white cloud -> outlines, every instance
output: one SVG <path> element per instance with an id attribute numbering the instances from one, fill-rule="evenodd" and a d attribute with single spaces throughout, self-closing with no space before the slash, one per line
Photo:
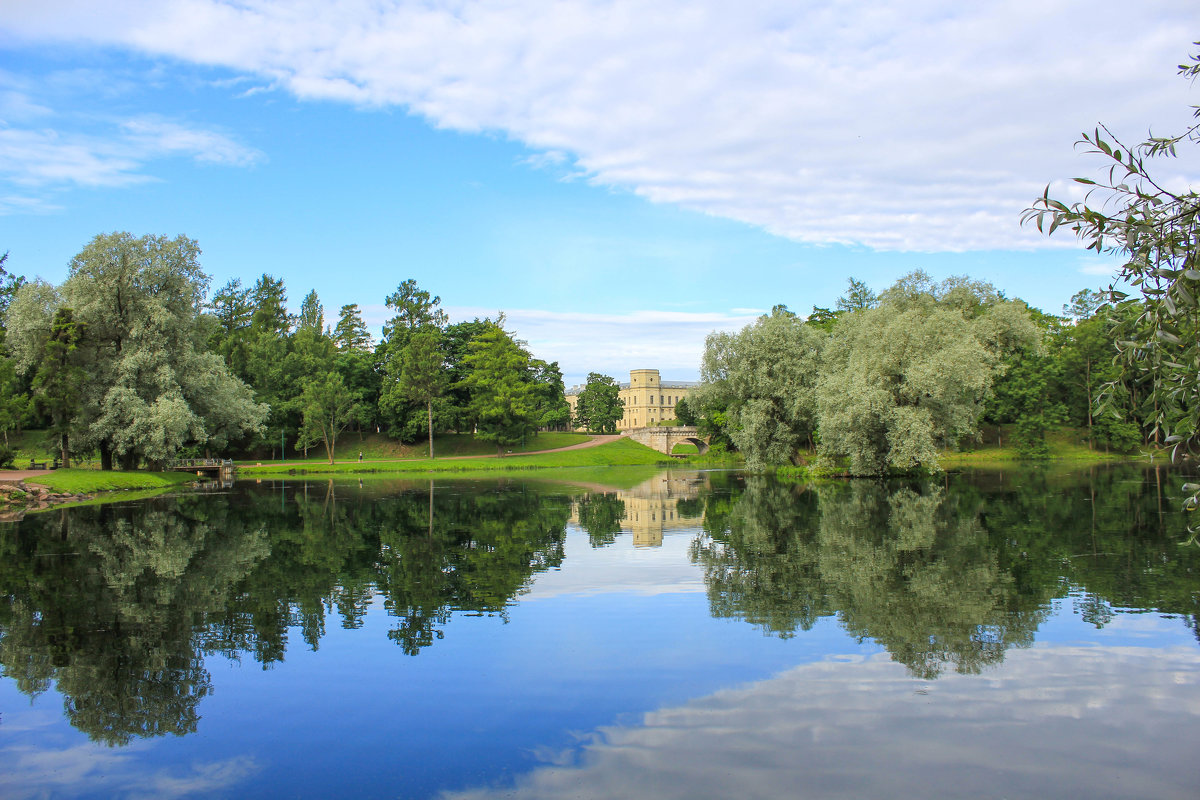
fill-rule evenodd
<path id="1" fill-rule="evenodd" d="M 1141 137 L 1150 123 L 1179 125 L 1186 117 L 1189 86 L 1172 73 L 1188 50 L 1197 19 L 1194 2 L 1160 0 L 1144 3 L 1131 15 L 1123 4 L 1054 1 L 1031 7 L 927 0 L 909 3 L 787 2 L 772 0 L 733 4 L 710 0 L 596 0 L 409 3 L 188 0 L 105 3 L 95 0 L 11 4 L 0 25 L 20 41 L 84 40 L 244 71 L 302 98 L 408 108 L 446 129 L 501 132 L 544 154 L 564 153 L 597 184 L 622 188 L 650 199 L 747 222 L 807 243 L 857 243 L 878 249 L 942 251 L 1049 246 L 1037 233 L 1017 228 L 1017 217 L 1049 179 L 1087 171 L 1070 146 L 1078 132 L 1103 119 L 1128 136 Z"/>
<path id="2" fill-rule="evenodd" d="M 1124 259 L 1104 257 L 1088 254 L 1080 257 L 1078 272 L 1085 275 L 1096 276 L 1109 280 L 1113 279 L 1124 262 Z"/>
<path id="3" fill-rule="evenodd" d="M 535 357 L 558 361 L 568 387 L 585 382 L 588 372 L 607 374 L 619 381 L 627 381 L 630 369 L 657 368 L 665 380 L 697 380 L 705 337 L 715 330 L 737 330 L 754 321 L 757 315 L 655 311 L 639 311 L 626 314 L 572 313 L 519 309 L 506 311 L 505 329 L 527 342 Z M 496 309 L 447 307 L 453 322 L 497 315 Z"/>
<path id="4" fill-rule="evenodd" d="M 142 116 L 122 121 L 109 129 L 105 135 L 60 132 L 52 128 L 35 129 L 0 126 L 0 178 L 28 187 L 57 186 L 72 184 L 82 186 L 121 186 L 153 180 L 143 172 L 148 161 L 175 156 L 191 157 L 199 162 L 241 166 L 253 164 L 262 157 L 261 153 L 238 143 L 220 131 L 190 127 L 153 116 Z"/>

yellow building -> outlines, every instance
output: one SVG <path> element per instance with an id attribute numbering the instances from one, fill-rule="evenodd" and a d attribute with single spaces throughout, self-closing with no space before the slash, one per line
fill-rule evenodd
<path id="1" fill-rule="evenodd" d="M 617 425 L 620 431 L 647 426 L 653 426 L 664 421 L 675 419 L 675 407 L 679 399 L 686 396 L 698 386 L 698 382 L 662 381 L 658 370 L 654 369 L 631 370 L 629 383 L 620 383 L 619 397 L 624 401 L 624 415 Z M 578 394 L 586 387 L 576 386 L 566 391 L 566 398 L 571 410 L 572 420 L 575 416 Z"/>

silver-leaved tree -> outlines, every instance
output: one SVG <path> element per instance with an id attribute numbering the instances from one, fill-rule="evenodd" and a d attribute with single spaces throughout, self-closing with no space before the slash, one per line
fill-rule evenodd
<path id="1" fill-rule="evenodd" d="M 142 236 L 119 232 L 96 236 L 70 263 L 68 279 L 58 288 L 37 280 L 20 288 L 7 313 L 7 344 L 21 373 L 37 370 L 55 344 L 55 322 L 66 308 L 75 327 L 70 355 L 77 387 L 56 387 L 59 414 L 72 451 L 98 451 L 105 469 L 117 462 L 125 468 L 166 461 L 189 444 L 219 450 L 229 441 L 262 429 L 269 407 L 254 402 L 250 388 L 231 374 L 220 356 L 205 349 L 207 328 L 199 320 L 209 279 L 200 268 L 198 243 L 185 237 Z"/>

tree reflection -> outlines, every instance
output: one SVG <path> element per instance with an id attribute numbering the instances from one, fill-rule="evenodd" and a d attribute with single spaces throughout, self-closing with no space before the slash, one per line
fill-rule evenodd
<path id="1" fill-rule="evenodd" d="M 38 515 L 5 538 L 0 576 L 8 602 L 0 607 L 0 663 L 22 690 L 34 694 L 45 690 L 52 679 L 64 696 L 66 712 L 71 723 L 97 741 L 123 745 L 134 738 L 195 731 L 199 701 L 211 691 L 210 677 L 194 644 L 195 622 L 225 603 L 227 590 L 268 553 L 262 530 L 248 530 L 233 520 L 210 520 L 192 504 L 156 501 L 134 506 L 108 506 Z"/>
<path id="2" fill-rule="evenodd" d="M 522 484 L 501 485 L 488 492 L 464 491 L 450 487 L 439 489 L 431 481 L 426 497 L 413 493 L 387 498 L 376 503 L 373 510 L 382 525 L 379 583 L 389 610 L 399 618 L 399 624 L 387 634 L 412 656 L 444 636 L 443 629 L 455 609 L 488 614 L 502 614 L 512 599 L 526 590 L 534 573 L 560 565 L 563 559 L 566 523 L 570 513 L 570 498 L 527 490 Z"/>
<path id="3" fill-rule="evenodd" d="M 591 547 L 598 548 L 613 544 L 621 531 L 621 523 L 626 513 L 625 502 L 615 493 L 600 493 L 594 492 L 586 495 L 578 501 L 576 511 L 580 527 L 587 532 Z"/>
<path id="4" fill-rule="evenodd" d="M 1173 511 L 1172 483 L 1153 470 L 1107 468 L 1062 476 L 1037 472 L 983 474 L 936 483 L 898 485 L 859 481 L 828 483 L 813 487 L 754 477 L 728 495 L 710 495 L 705 510 L 705 534 L 692 543 L 691 558 L 703 567 L 713 615 L 745 619 L 770 635 L 789 637 L 834 613 L 850 635 L 879 642 L 917 677 L 934 678 L 948 669 L 971 674 L 1002 660 L 1008 647 L 1030 645 L 1054 598 L 1074 594 L 1073 606 L 1082 619 L 1100 627 L 1114 618 L 1114 607 L 1182 614 L 1195 629 L 1200 595 L 1195 589 L 1198 555 L 1176 545 L 1185 537 L 1183 516 Z"/>
<path id="5" fill-rule="evenodd" d="M 328 615 L 336 610 L 343 627 L 360 627 L 373 598 L 380 594 L 400 622 L 389 635 L 412 655 L 437 640 L 454 610 L 496 614 L 528 586 L 534 572 L 561 564 L 570 498 L 529 492 L 516 483 L 480 493 L 473 490 L 409 490 L 378 499 L 329 483 L 264 488 L 243 493 L 151 500 L 140 503 L 69 509 L 27 517 L 21 524 L 0 527 L 0 666 L 22 691 L 34 696 L 56 685 L 71 723 L 97 741 L 120 746 L 137 737 L 188 734 L 197 728 L 200 701 L 213 689 L 203 657 L 216 653 L 235 660 L 249 655 L 266 667 L 285 658 L 290 630 L 298 631 L 307 648 L 316 649 L 325 635 Z"/>

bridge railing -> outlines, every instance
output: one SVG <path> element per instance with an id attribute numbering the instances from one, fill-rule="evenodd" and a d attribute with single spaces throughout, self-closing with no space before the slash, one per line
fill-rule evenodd
<path id="1" fill-rule="evenodd" d="M 191 459 L 176 459 L 168 462 L 168 469 L 176 470 L 210 468 L 230 468 L 234 467 L 232 459 L 210 458 L 195 458 Z"/>

